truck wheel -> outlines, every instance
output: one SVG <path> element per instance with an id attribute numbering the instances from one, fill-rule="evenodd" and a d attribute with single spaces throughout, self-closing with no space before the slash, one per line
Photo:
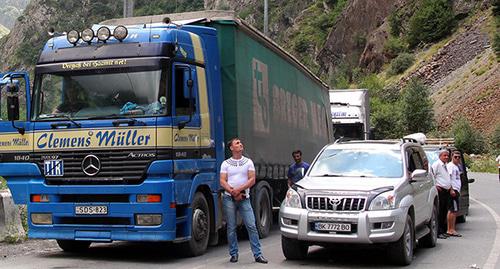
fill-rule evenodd
<path id="1" fill-rule="evenodd" d="M 399 240 L 391 244 L 388 249 L 389 258 L 392 259 L 395 264 L 400 265 L 409 265 L 412 261 L 413 257 L 414 245 L 415 240 L 414 237 L 414 231 L 413 222 L 410 216 L 407 216 L 404 231 L 402 235 Z"/>
<path id="2" fill-rule="evenodd" d="M 197 256 L 204 254 L 207 248 L 209 238 L 210 224 L 210 214 L 208 204 L 205 197 L 201 192 L 197 192 L 195 195 L 191 205 L 192 210 L 191 233 L 191 237 L 189 241 L 180 244 L 181 253 L 186 256 L 192 257 Z"/>
<path id="3" fill-rule="evenodd" d="M 307 256 L 308 252 L 308 248 L 309 248 L 307 244 L 298 240 L 285 237 L 282 235 L 281 237 L 282 249 L 284 256 L 289 260 L 298 260 L 305 259 Z"/>
<path id="4" fill-rule="evenodd" d="M 272 224 L 272 213 L 271 202 L 269 192 L 265 185 L 268 184 L 264 182 L 258 184 L 256 189 L 254 193 L 255 197 L 254 202 L 254 212 L 256 221 L 256 225 L 260 238 L 264 238 L 268 236 L 270 231 L 270 228 Z"/>
<path id="5" fill-rule="evenodd" d="M 429 221 L 428 226 L 430 230 L 428 234 L 419 240 L 419 243 L 424 247 L 431 248 L 436 246 L 438 230 L 437 223 L 437 209 L 438 211 L 436 204 L 435 206 L 434 204 L 432 213 L 431 218 Z"/>
<path id="6" fill-rule="evenodd" d="M 56 240 L 58 245 L 63 251 L 68 252 L 82 252 L 88 250 L 91 244 L 91 242 L 87 241 L 65 240 Z"/>
<path id="7" fill-rule="evenodd" d="M 456 221 L 456 223 L 465 223 L 466 221 L 466 216 L 464 213 L 463 215 L 457 216 Z"/>

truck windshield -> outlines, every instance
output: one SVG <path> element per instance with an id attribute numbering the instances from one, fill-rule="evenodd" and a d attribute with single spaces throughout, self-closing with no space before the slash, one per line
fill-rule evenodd
<path id="1" fill-rule="evenodd" d="M 401 152 L 397 150 L 369 149 L 327 149 L 320 155 L 318 159 L 311 168 L 309 175 L 312 176 L 350 177 L 372 177 L 395 178 L 402 176 L 402 163 Z"/>
<path id="2" fill-rule="evenodd" d="M 132 71 L 108 72 L 98 72 L 88 73 L 76 72 L 64 72 L 48 74 L 41 74 L 37 77 L 34 91 L 35 107 L 32 120 L 41 120 L 59 118 L 82 119 L 91 119 L 129 117 L 140 117 L 164 114 L 167 101 L 165 76 L 163 70 Z"/>

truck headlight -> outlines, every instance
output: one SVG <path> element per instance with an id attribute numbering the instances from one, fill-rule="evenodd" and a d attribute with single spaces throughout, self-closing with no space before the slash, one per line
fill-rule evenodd
<path id="1" fill-rule="evenodd" d="M 374 210 L 387 210 L 394 209 L 396 208 L 395 199 L 396 201 L 395 196 L 393 191 L 388 191 L 380 194 L 373 199 L 370 204 L 369 209 L 369 210 L 373 211 Z"/>
<path id="2" fill-rule="evenodd" d="M 104 26 L 101 26 L 97 31 L 97 37 L 99 40 L 104 42 L 110 38 L 111 32 L 109 28 Z"/>
<path id="3" fill-rule="evenodd" d="M 297 191 L 294 190 L 290 188 L 287 192 L 285 198 L 284 203 L 285 207 L 300 208 L 302 208 L 300 196 Z"/>

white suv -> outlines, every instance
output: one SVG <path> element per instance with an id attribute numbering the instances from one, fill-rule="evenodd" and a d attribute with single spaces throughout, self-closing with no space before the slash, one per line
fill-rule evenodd
<path id="1" fill-rule="evenodd" d="M 436 246 L 438 197 L 432 179 L 428 173 L 428 161 L 422 147 L 411 138 L 399 141 L 360 141 L 338 142 L 324 147 L 315 159 L 305 177 L 289 189 L 280 209 L 280 228 L 282 236 L 282 249 L 286 259 L 301 259 L 306 257 L 309 245 L 327 245 L 333 243 L 371 244 L 387 244 L 389 257 L 398 264 L 406 265 L 411 263 L 417 240 L 421 246 L 432 247 Z"/>

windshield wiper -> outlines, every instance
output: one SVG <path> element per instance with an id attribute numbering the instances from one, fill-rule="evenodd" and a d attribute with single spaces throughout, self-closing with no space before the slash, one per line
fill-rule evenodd
<path id="1" fill-rule="evenodd" d="M 80 128 L 81 128 L 81 124 L 75 121 L 68 114 L 64 113 L 55 113 L 53 114 L 45 114 L 39 115 L 38 119 L 48 119 L 61 118 L 69 120 L 72 123 L 76 126 Z"/>
<path id="2" fill-rule="evenodd" d="M 340 174 L 324 174 L 320 175 L 312 175 L 312 177 L 344 177 L 344 175 Z"/>
<path id="3" fill-rule="evenodd" d="M 96 116 L 87 118 L 90 120 L 108 119 L 113 119 L 122 117 L 124 115 L 114 114 L 109 114 L 111 115 Z"/>

